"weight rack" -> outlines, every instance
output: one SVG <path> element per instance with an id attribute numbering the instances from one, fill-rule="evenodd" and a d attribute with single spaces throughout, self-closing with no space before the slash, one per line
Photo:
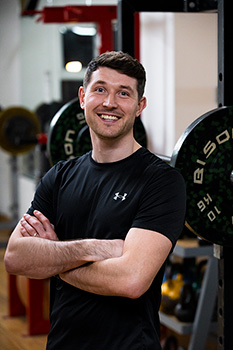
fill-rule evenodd
<path id="1" fill-rule="evenodd" d="M 148 1 L 132 0 L 118 0 L 118 7 L 117 11 L 118 23 L 118 49 L 135 56 L 134 28 L 135 30 L 134 15 L 139 12 L 195 12 L 214 11 L 218 13 L 218 106 L 233 106 L 233 38 L 233 26 L 231 4 L 231 0 L 165 0 Z M 233 307 L 233 277 L 231 269 L 233 254 L 233 247 L 214 245 L 215 257 L 218 258 L 218 350 L 228 350 L 232 349 L 233 339 L 233 325 L 232 321 Z"/>

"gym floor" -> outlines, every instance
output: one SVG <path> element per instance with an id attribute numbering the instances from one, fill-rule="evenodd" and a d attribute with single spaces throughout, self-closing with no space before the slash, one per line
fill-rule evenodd
<path id="1" fill-rule="evenodd" d="M 0 288 L 0 346 L 2 350 L 41 350 L 45 349 L 46 341 L 46 336 L 27 336 L 27 321 L 25 317 L 8 317 L 8 290 L 7 285 L 8 281 L 8 277 L 4 267 L 3 260 L 5 248 L 0 248 L 0 281 L 1 279 Z"/>

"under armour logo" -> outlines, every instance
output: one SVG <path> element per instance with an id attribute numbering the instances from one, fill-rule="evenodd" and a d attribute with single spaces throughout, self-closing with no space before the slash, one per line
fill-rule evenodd
<path id="1" fill-rule="evenodd" d="M 126 199 L 127 193 L 124 193 L 124 195 L 120 195 L 120 193 L 118 192 L 114 194 L 116 195 L 112 198 L 115 200 L 120 199 L 123 201 Z"/>

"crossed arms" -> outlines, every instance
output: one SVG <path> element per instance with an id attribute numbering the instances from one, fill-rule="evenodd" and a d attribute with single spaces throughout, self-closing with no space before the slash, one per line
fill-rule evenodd
<path id="1" fill-rule="evenodd" d="M 42 213 L 35 211 L 34 213 L 35 217 L 26 214 L 17 225 L 9 240 L 4 259 L 6 270 L 12 274 L 20 274 L 32 278 L 46 278 L 59 274 L 61 279 L 70 284 L 76 287 L 89 292 L 102 295 L 120 296 L 132 298 L 137 298 L 144 294 L 151 284 L 154 278 L 169 254 L 172 244 L 168 238 L 157 232 L 136 228 L 131 228 L 127 234 L 125 241 L 119 240 L 106 240 L 88 239 L 69 241 L 59 241 L 53 227 L 49 221 Z"/>

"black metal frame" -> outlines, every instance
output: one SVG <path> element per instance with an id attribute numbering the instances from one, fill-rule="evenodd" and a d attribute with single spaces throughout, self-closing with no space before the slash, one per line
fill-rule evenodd
<path id="1" fill-rule="evenodd" d="M 130 53 L 133 57 L 135 53 L 134 42 L 134 16 L 135 12 L 193 12 L 208 11 L 217 10 L 217 0 L 153 0 L 155 1 L 147 0 L 118 0 L 117 12 L 118 24 L 118 48 L 122 51 Z"/>
<path id="2" fill-rule="evenodd" d="M 233 26 L 231 4 L 231 0 L 219 0 L 218 3 L 218 106 L 228 106 L 233 105 Z M 218 349 L 231 349 L 233 342 L 233 321 L 232 317 L 233 313 L 233 276 L 232 272 L 233 254 L 233 247 L 221 247 L 221 257 L 219 261 L 219 274 L 218 278 L 219 282 L 218 289 L 218 319 L 219 323 L 218 342 Z"/>
<path id="3" fill-rule="evenodd" d="M 135 55 L 134 38 L 134 16 L 135 12 L 195 12 L 212 11 L 216 10 L 218 13 L 218 103 L 219 107 L 233 105 L 233 24 L 231 8 L 231 0 L 159 0 L 153 1 L 149 0 L 118 0 L 117 17 L 118 15 L 118 49 L 127 52 L 133 56 Z M 227 350 L 232 348 L 233 340 L 233 281 L 232 267 L 233 257 L 233 247 L 218 247 L 221 252 L 219 261 L 218 290 L 218 300 L 219 298 L 218 313 L 219 328 L 218 337 L 218 349 Z"/>

